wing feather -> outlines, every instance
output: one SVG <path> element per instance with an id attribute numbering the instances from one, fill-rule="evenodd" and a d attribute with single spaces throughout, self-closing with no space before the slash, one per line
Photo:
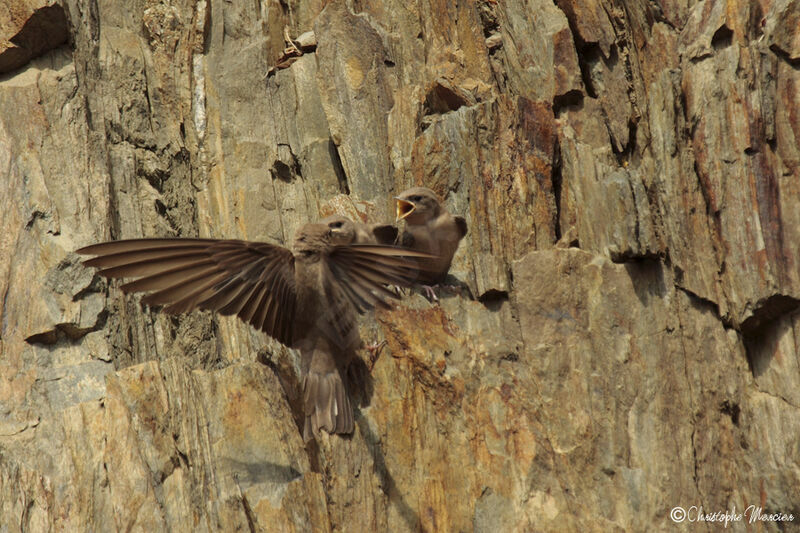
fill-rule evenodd
<path id="1" fill-rule="evenodd" d="M 297 294 L 294 277 L 294 257 L 289 250 L 271 244 L 234 240 L 192 239 L 139 239 L 103 243 L 82 248 L 77 252 L 97 256 L 84 262 L 88 266 L 100 267 L 100 275 L 113 278 L 136 278 L 121 286 L 125 292 L 146 291 L 143 303 L 166 305 L 164 312 L 183 313 L 197 308 L 210 310 L 225 315 L 235 315 L 290 347 L 296 335 L 294 329 Z M 387 285 L 412 286 L 420 276 L 421 260 L 435 258 L 428 254 L 395 246 L 375 244 L 352 244 L 332 247 L 326 258 L 331 286 L 326 291 L 337 319 L 342 322 L 336 329 L 347 329 L 349 312 L 340 305 L 350 306 L 361 314 L 375 307 L 388 307 L 387 300 L 399 298 Z"/>
<path id="2" fill-rule="evenodd" d="M 101 275 L 111 278 L 135 278 L 121 287 L 126 292 L 150 292 L 143 299 L 144 303 L 166 305 L 164 311 L 170 313 L 187 312 L 197 308 L 210 310 L 225 315 L 235 315 L 285 344 L 291 345 L 294 334 L 293 329 L 296 292 L 294 278 L 294 257 L 289 250 L 272 244 L 236 240 L 195 239 L 137 239 L 102 243 L 81 248 L 78 253 L 97 256 L 84 261 L 85 266 L 99 267 Z"/>
<path id="3" fill-rule="evenodd" d="M 338 291 L 330 291 L 333 294 L 341 293 L 360 314 L 375 307 L 389 307 L 386 299 L 399 297 L 386 286 L 391 284 L 409 288 L 418 279 L 420 271 L 419 259 L 429 259 L 435 257 L 428 254 L 394 246 L 366 244 L 352 244 L 350 245 L 336 246 L 328 256 L 328 261 L 333 280 L 338 286 Z"/>

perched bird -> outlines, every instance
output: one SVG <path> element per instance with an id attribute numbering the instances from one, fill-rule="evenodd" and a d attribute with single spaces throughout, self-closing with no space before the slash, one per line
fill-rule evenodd
<path id="1" fill-rule="evenodd" d="M 396 242 L 398 231 L 396 227 L 390 224 L 373 224 L 369 225 L 353 221 L 343 215 L 333 214 L 319 221 L 320 223 L 328 226 L 332 230 L 334 241 L 338 243 L 345 244 L 357 243 L 360 244 L 392 244 Z"/>
<path id="2" fill-rule="evenodd" d="M 238 317 L 284 344 L 300 350 L 305 421 L 304 439 L 316 437 L 321 429 L 331 433 L 352 433 L 353 413 L 340 373 L 360 342 L 355 315 L 374 307 L 389 307 L 386 298 L 399 298 L 386 285 L 411 286 L 418 275 L 417 260 L 429 258 L 425 254 L 392 246 L 365 244 L 338 244 L 332 230 L 326 224 L 306 224 L 298 231 L 292 250 L 268 243 L 233 240 L 196 239 L 143 239 L 106 242 L 79 249 L 77 253 L 97 256 L 84 261 L 84 265 L 101 268 L 99 274 L 111 278 L 139 278 L 121 286 L 124 292 L 153 291 L 142 299 L 143 303 L 165 305 L 164 312 L 175 314 L 200 308 Z"/>
<path id="3" fill-rule="evenodd" d="M 466 220 L 460 216 L 453 216 L 443 207 L 434 191 L 423 187 L 415 187 L 405 191 L 395 198 L 397 204 L 396 211 L 398 220 L 405 220 L 406 227 L 399 240 L 401 246 L 429 254 L 435 257 L 420 260 L 420 281 L 431 299 L 436 299 L 432 286 L 444 281 L 450 268 L 452 260 L 461 240 L 467 233 Z"/>

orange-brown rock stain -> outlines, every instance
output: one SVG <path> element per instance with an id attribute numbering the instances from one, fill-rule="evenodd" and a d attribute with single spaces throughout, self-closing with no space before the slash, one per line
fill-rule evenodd
<path id="1" fill-rule="evenodd" d="M 223 417 L 223 425 L 226 429 L 226 436 L 238 441 L 246 440 L 253 430 L 257 426 L 258 418 L 257 414 L 253 412 L 253 406 L 257 404 L 252 397 L 253 393 L 240 389 L 225 391 L 226 400 Z"/>

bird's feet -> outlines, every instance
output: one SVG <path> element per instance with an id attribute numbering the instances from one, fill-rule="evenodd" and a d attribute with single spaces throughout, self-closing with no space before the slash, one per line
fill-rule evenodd
<path id="1" fill-rule="evenodd" d="M 431 286 L 427 286 L 423 285 L 423 288 L 428 299 L 433 302 L 439 302 L 439 298 L 437 296 L 435 291 L 438 290 L 440 295 L 443 292 L 459 295 L 463 294 L 463 290 L 465 289 L 465 285 L 461 284 L 456 284 L 441 283 Z"/>
<path id="2" fill-rule="evenodd" d="M 440 283 L 441 284 L 427 285 L 422 285 L 420 286 L 424 294 L 429 301 L 439 303 L 439 298 L 436 292 L 437 290 L 452 293 L 460 294 L 462 289 L 461 285 L 455 285 Z"/>
<path id="3" fill-rule="evenodd" d="M 427 285 L 423 284 L 421 287 L 427 299 L 431 302 L 438 302 L 439 300 L 436 294 L 435 289 L 439 287 L 439 284 L 433 285 Z"/>
<path id="4" fill-rule="evenodd" d="M 369 362 L 368 366 L 370 371 L 371 372 L 383 348 L 387 345 L 387 341 L 384 340 L 379 343 L 377 341 L 370 344 L 366 346 L 366 349 L 369 353 Z"/>

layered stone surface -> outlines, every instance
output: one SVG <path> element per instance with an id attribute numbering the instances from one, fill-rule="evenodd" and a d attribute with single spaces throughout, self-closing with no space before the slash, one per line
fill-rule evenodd
<path id="1" fill-rule="evenodd" d="M 800 518 L 796 489 L 800 484 L 800 327 L 799 34 L 800 7 L 791 1 L 611 2 L 512 0 L 497 2 L 302 1 L 247 3 L 212 0 L 11 2 L 0 8 L 0 431 L 0 523 L 7 531 L 74 530 L 271 531 L 587 531 L 714 530 L 713 524 L 672 523 L 670 509 L 698 505 L 710 512 L 754 505 Z M 290 244 L 298 226 L 336 211 L 367 222 L 393 220 L 392 196 L 415 184 L 430 187 L 470 226 L 450 270 L 458 290 L 442 291 L 439 305 L 412 291 L 392 310 L 368 314 L 361 322 L 363 339 L 388 341 L 378 359 L 359 353 L 355 435 L 323 438 L 305 447 L 301 436 L 297 354 L 234 320 L 198 313 L 168 318 L 82 267 L 74 249 L 100 240 L 149 236 L 230 237 Z"/>

